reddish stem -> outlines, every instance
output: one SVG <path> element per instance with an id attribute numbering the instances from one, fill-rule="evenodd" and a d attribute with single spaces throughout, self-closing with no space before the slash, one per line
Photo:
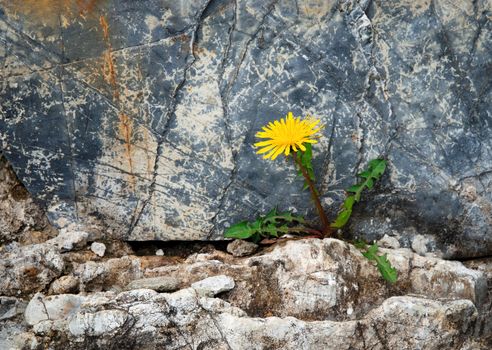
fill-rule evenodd
<path id="1" fill-rule="evenodd" d="M 330 237 L 333 231 L 330 226 L 329 221 L 325 212 L 321 204 L 316 188 L 311 180 L 307 171 L 298 158 L 297 153 L 293 153 L 292 157 L 293 157 L 295 162 L 299 168 L 307 183 L 309 187 L 311 194 L 312 199 L 317 209 L 320 218 L 322 223 L 322 233 L 324 237 Z"/>

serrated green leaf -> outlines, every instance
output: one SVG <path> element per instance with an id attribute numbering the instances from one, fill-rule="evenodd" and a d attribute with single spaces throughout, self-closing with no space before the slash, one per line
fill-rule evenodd
<path id="1" fill-rule="evenodd" d="M 343 205 L 345 209 L 352 210 L 353 205 L 355 201 L 355 197 L 353 196 L 348 196 L 345 200 Z"/>
<path id="2" fill-rule="evenodd" d="M 258 219 L 250 223 L 249 224 L 250 229 L 256 232 L 256 231 L 260 231 L 261 227 L 263 223 L 263 222 L 262 218 L 258 218 Z"/>
<path id="3" fill-rule="evenodd" d="M 365 183 L 365 184 L 368 189 L 372 189 L 374 184 L 374 180 L 372 178 L 368 178 Z"/>
<path id="4" fill-rule="evenodd" d="M 354 242 L 354 246 L 360 250 L 365 249 L 367 248 L 367 244 L 363 241 L 361 240 L 357 240 L 359 241 Z"/>
<path id="5" fill-rule="evenodd" d="M 306 150 L 304 151 L 298 151 L 297 154 L 297 158 L 298 160 L 305 169 L 310 180 L 314 182 L 315 180 L 315 176 L 313 167 L 312 162 L 312 145 L 308 143 L 305 144 Z M 309 189 L 309 185 L 306 179 L 303 184 L 303 190 Z M 299 176 L 303 176 L 301 169 L 298 169 L 297 174 Z"/>
<path id="6" fill-rule="evenodd" d="M 346 190 L 348 192 L 356 193 L 361 187 L 363 185 L 359 184 L 355 184 L 357 185 L 353 185 Z"/>
<path id="7" fill-rule="evenodd" d="M 259 242 L 262 238 L 274 237 L 275 238 L 287 233 L 291 230 L 289 226 L 294 223 L 301 224 L 305 224 L 304 217 L 295 215 L 288 211 L 279 213 L 275 207 L 266 214 L 266 215 L 258 217 L 256 220 L 251 222 L 243 221 L 232 226 L 225 230 L 224 237 L 228 238 L 245 239 L 250 239 L 255 243 Z M 302 232 L 302 226 L 298 226 L 299 232 Z"/>
<path id="8" fill-rule="evenodd" d="M 273 222 L 275 222 L 278 218 L 277 214 L 278 216 L 277 208 L 275 207 L 269 211 L 263 218 L 263 223 L 267 224 Z"/>
<path id="9" fill-rule="evenodd" d="M 285 234 L 289 232 L 289 229 L 287 225 L 283 225 L 277 228 L 278 233 Z"/>
<path id="10" fill-rule="evenodd" d="M 248 222 L 247 221 L 243 221 L 241 222 L 233 225 L 226 229 L 224 233 L 224 237 L 228 238 L 245 239 L 250 238 L 255 232 L 255 230 L 251 228 Z"/>
<path id="11" fill-rule="evenodd" d="M 278 235 L 277 228 L 275 224 L 270 224 L 265 227 L 262 228 L 262 233 L 266 233 L 266 237 L 270 236 L 277 237 L 278 237 Z"/>
<path id="12" fill-rule="evenodd" d="M 371 176 L 371 175 L 370 171 L 366 170 L 367 171 L 364 171 L 356 175 L 362 178 L 367 178 Z"/>
<path id="13" fill-rule="evenodd" d="M 367 253 L 371 255 L 372 257 L 371 261 L 372 260 L 375 260 L 375 256 L 377 256 L 377 253 L 379 248 L 377 244 L 373 244 L 367 249 Z"/>
<path id="14" fill-rule="evenodd" d="M 370 172 L 372 177 L 377 180 L 384 173 L 386 166 L 386 161 L 383 159 L 374 159 L 369 162 L 369 166 Z"/>
<path id="15" fill-rule="evenodd" d="M 343 209 L 338 215 L 334 222 L 330 225 L 331 227 L 336 228 L 342 228 L 347 222 L 351 215 L 352 210 L 347 209 Z"/>
<path id="16" fill-rule="evenodd" d="M 394 284 L 397 280 L 397 270 L 391 264 L 387 258 L 387 254 L 379 255 L 377 254 L 379 248 L 377 244 L 373 244 L 368 248 L 361 245 L 357 248 L 361 249 L 365 249 L 365 251 L 362 251 L 362 255 L 371 261 L 375 261 L 378 269 L 382 277 L 387 281 Z"/>
<path id="17" fill-rule="evenodd" d="M 377 256 L 376 260 L 377 266 L 378 269 L 382 277 L 387 281 L 391 283 L 395 283 L 397 280 L 397 272 L 396 268 L 393 267 L 387 258 L 387 254 L 385 254 L 381 256 Z"/>
<path id="18" fill-rule="evenodd" d="M 265 216 L 265 218 L 267 218 L 272 217 L 277 215 L 277 207 L 275 207 L 271 209 Z"/>
<path id="19" fill-rule="evenodd" d="M 290 212 L 283 212 L 279 214 L 278 213 L 278 217 L 285 221 L 290 222 L 288 223 L 294 222 L 305 223 L 305 221 L 303 217 L 294 215 Z"/>
<path id="20" fill-rule="evenodd" d="M 302 152 L 302 163 L 305 167 L 309 167 L 311 163 L 312 157 L 312 145 L 309 143 L 307 143 L 303 146 L 305 146 L 306 150 Z"/>
<path id="21" fill-rule="evenodd" d="M 355 193 L 354 197 L 356 202 L 359 202 L 361 197 L 362 187 L 361 190 L 356 193 Z"/>

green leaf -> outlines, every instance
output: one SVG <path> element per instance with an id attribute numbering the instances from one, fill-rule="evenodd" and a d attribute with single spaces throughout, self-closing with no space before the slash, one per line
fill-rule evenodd
<path id="1" fill-rule="evenodd" d="M 352 210 L 353 205 L 355 201 L 355 197 L 353 196 L 348 196 L 345 200 L 343 205 L 345 209 Z"/>
<path id="2" fill-rule="evenodd" d="M 254 231 L 260 231 L 263 222 L 264 221 L 260 218 L 253 222 L 248 224 L 249 228 Z"/>
<path id="3" fill-rule="evenodd" d="M 369 162 L 369 168 L 371 172 L 371 177 L 372 177 L 377 180 L 384 172 L 386 168 L 386 160 L 382 159 L 374 159 Z"/>
<path id="4" fill-rule="evenodd" d="M 307 169 L 308 175 L 311 180 L 313 181 L 315 180 L 314 171 L 312 167 L 308 168 Z"/>
<path id="5" fill-rule="evenodd" d="M 377 252 L 378 252 L 378 248 L 377 244 L 373 244 L 365 252 L 361 253 L 369 260 L 376 260 Z"/>
<path id="6" fill-rule="evenodd" d="M 277 237 L 278 237 L 278 232 L 277 228 L 275 224 L 270 224 L 267 226 L 262 228 L 262 232 L 266 233 L 266 237 L 270 236 Z"/>
<path id="7" fill-rule="evenodd" d="M 363 241 L 361 240 L 357 240 L 359 241 L 354 242 L 354 246 L 360 250 L 365 249 L 367 248 L 367 244 Z"/>
<path id="8" fill-rule="evenodd" d="M 250 239 L 254 242 L 259 242 L 264 237 L 278 237 L 289 232 L 289 225 L 295 223 L 304 224 L 306 220 L 301 216 L 297 216 L 288 211 L 279 213 L 275 207 L 263 216 L 259 216 L 256 220 L 251 222 L 243 221 L 232 226 L 225 230 L 224 237 L 228 238 L 245 239 Z M 297 228 L 302 229 L 302 227 Z M 303 232 L 302 230 L 298 232 Z"/>
<path id="9" fill-rule="evenodd" d="M 338 215 L 334 222 L 330 225 L 331 227 L 336 228 L 342 228 L 340 227 L 346 226 L 345 225 L 350 217 L 352 212 L 352 210 L 347 209 L 343 209 Z"/>
<path id="10" fill-rule="evenodd" d="M 357 185 L 353 185 L 346 190 L 347 192 L 351 192 L 354 193 L 358 192 L 362 185 L 360 184 L 355 184 Z"/>
<path id="11" fill-rule="evenodd" d="M 225 230 L 224 235 L 224 237 L 228 238 L 245 239 L 246 239 L 252 236 L 255 232 L 255 230 L 251 228 L 248 222 L 247 221 L 243 221 L 241 222 L 231 226 Z"/>
<path id="12" fill-rule="evenodd" d="M 394 284 L 397 280 L 397 270 L 391 264 L 387 258 L 387 254 L 378 255 L 378 247 L 376 243 L 367 248 L 368 247 L 362 244 L 356 247 L 362 250 L 363 249 L 367 250 L 362 252 L 364 257 L 371 261 L 375 261 L 378 269 L 382 277 L 387 281 Z"/>
<path id="13" fill-rule="evenodd" d="M 275 207 L 269 211 L 265 216 L 263 220 L 264 224 L 265 223 L 275 222 L 276 221 L 278 217 L 277 218 L 278 213 L 277 212 L 277 208 Z"/>
<path id="14" fill-rule="evenodd" d="M 359 191 L 355 193 L 354 197 L 356 202 L 359 202 L 361 197 L 361 193 L 363 188 L 362 186 L 360 191 L 359 189 Z"/>
<path id="15" fill-rule="evenodd" d="M 312 145 L 309 143 L 307 143 L 303 146 L 305 146 L 306 150 L 302 152 L 302 156 L 301 160 L 303 165 L 307 168 L 312 168 L 311 164 L 312 156 Z"/>
<path id="16" fill-rule="evenodd" d="M 305 223 L 305 221 L 303 217 L 294 215 L 290 212 L 285 212 L 278 214 L 278 217 L 290 223 L 293 222 Z"/>
<path id="17" fill-rule="evenodd" d="M 364 171 L 356 175 L 365 180 L 357 184 L 353 185 L 346 190 L 347 193 L 354 193 L 348 197 L 344 203 L 342 210 L 335 221 L 331 226 L 333 227 L 340 228 L 344 226 L 347 222 L 352 212 L 352 207 L 355 202 L 359 202 L 361 198 L 362 191 L 366 188 L 371 189 L 374 187 L 374 182 L 379 179 L 384 172 L 386 167 L 386 161 L 382 159 L 372 159 L 368 164 L 368 168 Z"/>
<path id="18" fill-rule="evenodd" d="M 377 256 L 376 260 L 377 266 L 378 269 L 383 278 L 387 281 L 391 283 L 395 283 L 397 280 L 397 272 L 396 268 L 393 267 L 387 258 L 387 254 L 385 254 L 381 256 Z"/>

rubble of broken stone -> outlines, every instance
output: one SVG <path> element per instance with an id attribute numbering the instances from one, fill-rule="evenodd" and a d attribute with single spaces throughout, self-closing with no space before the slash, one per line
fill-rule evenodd
<path id="1" fill-rule="evenodd" d="M 111 251 L 102 257 L 94 252 L 86 232 L 62 230 L 58 236 L 41 243 L 24 245 L 14 243 L 1 247 L 0 256 L 0 349 L 77 349 L 100 348 L 135 349 L 180 349 L 326 349 L 336 347 L 342 349 L 489 349 L 492 339 L 492 321 L 490 292 L 487 283 L 491 281 L 491 262 L 486 260 L 471 264 L 419 255 L 408 249 L 381 249 L 398 270 L 399 278 L 394 286 L 381 279 L 376 268 L 352 245 L 336 239 L 310 239 L 288 240 L 263 249 L 250 256 L 238 257 L 212 247 L 192 254 L 185 258 L 165 255 L 133 255 L 128 245 L 121 256 Z"/>

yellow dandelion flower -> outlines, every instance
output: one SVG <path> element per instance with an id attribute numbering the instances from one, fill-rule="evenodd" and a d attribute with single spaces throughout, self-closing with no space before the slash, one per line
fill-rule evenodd
<path id="1" fill-rule="evenodd" d="M 316 134 L 324 127 L 317 124 L 321 121 L 308 117 L 302 120 L 298 117 L 294 117 L 292 112 L 289 112 L 285 119 L 281 117 L 280 121 L 276 120 L 263 127 L 261 132 L 256 133 L 256 137 L 267 140 L 255 143 L 254 147 L 261 147 L 256 154 L 262 154 L 267 153 L 263 156 L 264 160 L 269 158 L 275 160 L 283 152 L 287 157 L 291 151 L 295 152 L 299 149 L 303 151 L 307 150 L 303 143 L 308 143 L 313 144 L 318 142 L 315 139 L 320 137 Z"/>

